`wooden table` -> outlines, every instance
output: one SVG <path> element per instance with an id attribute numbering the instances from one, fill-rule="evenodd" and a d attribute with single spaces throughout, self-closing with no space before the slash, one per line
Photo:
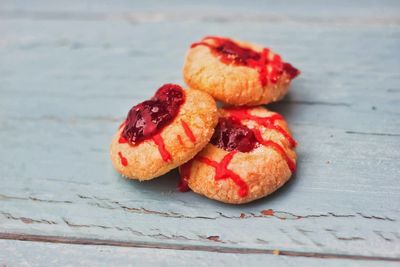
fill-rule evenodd
<path id="1" fill-rule="evenodd" d="M 183 1 L 58 1 L 42 0 L 33 2 L 0 1 L 0 266 L 38 265 L 42 266 L 75 265 L 95 266 L 144 265 L 174 266 L 183 265 L 243 266 L 264 265 L 311 266 L 399 266 L 400 257 L 400 1 L 253 1 L 202 1 L 194 4 Z M 112 168 L 108 154 L 110 139 L 131 106 L 151 96 L 156 88 L 166 82 L 182 83 L 181 70 L 184 56 L 189 44 L 208 34 L 229 36 L 260 43 L 275 49 L 302 71 L 302 75 L 295 80 L 289 94 L 282 102 L 268 106 L 286 116 L 298 142 L 298 170 L 292 180 L 272 196 L 247 205 L 234 206 L 217 203 L 194 194 L 177 192 L 178 173 L 174 171 L 154 181 L 140 183 L 123 179 Z"/>

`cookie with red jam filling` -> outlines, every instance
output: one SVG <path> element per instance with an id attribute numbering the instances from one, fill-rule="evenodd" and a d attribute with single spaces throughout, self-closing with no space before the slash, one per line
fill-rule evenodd
<path id="1" fill-rule="evenodd" d="M 199 42 L 193 43 L 187 54 L 183 69 L 183 76 L 185 81 L 191 88 L 201 90 L 207 92 L 217 100 L 230 105 L 239 106 L 253 106 L 278 101 L 287 93 L 291 81 L 300 74 L 300 71 L 288 63 L 283 61 L 280 55 L 276 54 L 272 50 L 254 44 L 243 42 L 221 37 L 210 36 L 204 38 Z"/>
<path id="2" fill-rule="evenodd" d="M 110 148 L 110 155 L 114 168 L 121 174 L 129 179 L 148 180 L 164 174 L 193 158 L 196 154 L 206 146 L 213 134 L 218 118 L 216 104 L 213 98 L 206 93 L 196 90 L 184 90 L 181 86 L 174 84 L 164 84 L 151 99 L 136 105 L 131 109 L 112 140 Z"/>
<path id="3" fill-rule="evenodd" d="M 264 197 L 275 191 L 287 182 L 296 168 L 296 155 L 295 150 L 296 142 L 293 138 L 283 117 L 262 107 L 245 108 L 228 108 L 219 110 L 220 115 L 218 124 L 209 144 L 193 159 L 180 167 L 181 182 L 178 186 L 180 191 L 192 190 L 211 199 L 233 204 L 243 204 Z"/>

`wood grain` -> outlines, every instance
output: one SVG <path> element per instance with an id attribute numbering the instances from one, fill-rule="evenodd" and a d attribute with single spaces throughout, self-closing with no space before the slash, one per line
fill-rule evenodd
<path id="1" fill-rule="evenodd" d="M 58 236 L 68 238 L 151 244 L 154 250 L 158 246 L 207 248 L 203 255 L 219 249 L 272 251 L 277 250 L 302 254 L 400 260 L 400 164 L 400 74 L 399 48 L 400 42 L 400 6 L 397 1 L 320 3 L 309 1 L 274 4 L 255 1 L 248 4 L 237 2 L 206 3 L 198 4 L 175 1 L 167 5 L 158 0 L 142 3 L 121 1 L 116 3 L 68 1 L 64 6 L 50 1 L 39 1 L 31 6 L 16 2 L 0 3 L 0 230 L 2 237 L 9 235 Z M 230 206 L 208 200 L 191 193 L 179 193 L 175 188 L 178 178 L 176 170 L 152 182 L 139 183 L 122 179 L 113 170 L 108 157 L 108 146 L 112 135 L 131 106 L 151 95 L 158 86 L 166 82 L 182 83 L 181 67 L 188 44 L 206 34 L 220 34 L 269 45 L 302 70 L 302 75 L 294 82 L 290 93 L 282 102 L 268 106 L 286 117 L 299 143 L 299 165 L 295 176 L 287 185 L 272 196 L 248 205 Z M 21 250 L 27 244 L 13 243 L 15 250 Z"/>
<path id="2" fill-rule="evenodd" d="M 224 253 L 217 253 L 198 251 L 188 251 L 164 250 L 145 248 L 118 247 L 99 245 L 73 245 L 46 243 L 27 242 L 0 240 L 0 247 L 5 248 L 0 251 L 0 263 L 3 266 L 18 266 L 22 265 L 37 266 L 111 266 L 143 266 L 178 266 L 190 264 L 194 266 L 208 266 L 212 262 L 212 266 L 233 266 L 237 265 L 256 266 L 267 263 L 276 266 L 316 266 L 323 265 L 328 267 L 335 266 L 341 266 L 364 267 L 381 265 L 388 266 L 399 266 L 394 262 L 390 262 L 359 260 L 339 259 L 281 256 L 277 250 L 274 255 L 259 255 Z"/>

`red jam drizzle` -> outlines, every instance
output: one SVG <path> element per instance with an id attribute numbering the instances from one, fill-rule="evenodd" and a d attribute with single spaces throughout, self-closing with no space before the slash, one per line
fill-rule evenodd
<path id="1" fill-rule="evenodd" d="M 300 74 L 299 70 L 295 68 L 290 64 L 282 61 L 281 57 L 279 55 L 275 54 L 272 59 L 269 58 L 270 52 L 269 48 L 264 48 L 261 52 L 256 51 L 248 47 L 241 46 L 230 39 L 226 38 L 211 36 L 203 38 L 202 42 L 192 43 L 191 48 L 201 45 L 209 47 L 213 54 L 219 57 L 220 61 L 226 64 L 232 64 L 242 66 L 246 66 L 257 70 L 259 74 L 259 80 L 262 86 L 266 86 L 269 82 L 276 84 L 284 72 L 288 75 L 290 79 L 293 79 Z M 212 44 L 207 42 L 207 40 L 212 40 Z M 271 70 L 267 71 L 269 67 Z"/>
<path id="2" fill-rule="evenodd" d="M 151 138 L 157 145 L 163 160 L 168 162 L 172 160 L 170 153 L 166 150 L 164 142 L 160 134 L 163 129 L 172 122 L 177 115 L 181 106 L 185 100 L 185 95 L 183 90 L 179 85 L 171 84 L 165 84 L 157 90 L 156 94 L 149 100 L 143 102 L 133 107 L 129 112 L 125 121 L 121 126 L 123 128 L 119 139 L 119 143 L 128 143 L 133 146 L 138 144 L 143 141 Z"/>
<path id="3" fill-rule="evenodd" d="M 258 131 L 260 130 L 255 128 L 253 130 L 258 141 L 260 143 L 265 146 L 270 147 L 280 154 L 285 160 L 286 161 L 288 166 L 292 173 L 293 172 L 294 172 L 296 168 L 296 166 L 294 162 L 289 158 L 282 146 L 270 140 L 264 140 L 260 131 Z"/>
<path id="4" fill-rule="evenodd" d="M 232 171 L 228 169 L 228 165 L 232 159 L 233 157 L 238 151 L 232 151 L 227 154 L 224 157 L 219 163 L 213 160 L 211 160 L 205 157 L 198 157 L 197 160 L 208 165 L 212 166 L 215 170 L 215 180 L 219 180 L 230 179 L 239 187 L 238 194 L 241 197 L 246 197 L 248 193 L 248 186 L 242 179 L 239 175 Z"/>
<path id="5" fill-rule="evenodd" d="M 214 134 L 211 139 L 210 143 L 218 147 L 227 151 L 232 151 L 249 152 L 254 149 L 257 145 L 257 141 L 252 130 L 241 124 L 241 123 L 230 118 L 225 118 L 220 118 L 215 130 Z"/>
<path id="6" fill-rule="evenodd" d="M 123 137 L 121 135 L 118 141 L 118 143 L 123 144 L 129 142 Z"/>
<path id="7" fill-rule="evenodd" d="M 190 178 L 190 172 L 194 159 L 192 159 L 179 167 L 179 168 L 181 179 L 178 185 L 178 190 L 181 192 L 186 192 L 190 190 L 188 184 L 188 182 Z"/>
<path id="8" fill-rule="evenodd" d="M 123 166 L 127 166 L 128 164 L 128 163 L 127 159 L 123 156 L 121 152 L 118 152 L 118 156 L 120 157 L 120 161 Z"/>
<path id="9" fill-rule="evenodd" d="M 177 138 L 181 146 L 185 147 L 184 143 L 181 136 L 179 135 L 177 135 Z"/>
<path id="10" fill-rule="evenodd" d="M 275 114 L 269 117 L 261 117 L 250 114 L 249 109 L 247 108 L 234 108 L 230 109 L 226 109 L 231 117 L 240 121 L 243 120 L 252 120 L 268 129 L 275 130 L 282 134 L 284 137 L 288 142 L 291 147 L 295 147 L 298 143 L 291 137 L 289 133 L 284 130 L 283 128 L 278 125 L 275 125 L 275 121 L 279 120 L 283 120 L 282 116 L 278 114 Z"/>
<path id="11" fill-rule="evenodd" d="M 185 121 L 181 120 L 181 123 L 186 135 L 187 135 L 191 142 L 194 143 L 196 142 L 196 138 L 188 125 Z"/>
<path id="12" fill-rule="evenodd" d="M 160 134 L 157 134 L 152 137 L 152 138 L 155 143 L 158 147 L 158 149 L 163 160 L 167 162 L 171 162 L 172 160 L 171 154 L 169 153 L 165 147 L 165 144 L 163 139 Z"/>

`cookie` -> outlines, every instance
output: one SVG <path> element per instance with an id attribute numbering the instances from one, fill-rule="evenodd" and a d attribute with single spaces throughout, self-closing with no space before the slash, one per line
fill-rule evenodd
<path id="1" fill-rule="evenodd" d="M 288 90 L 291 80 L 300 74 L 300 71 L 288 63 L 283 61 L 280 56 L 269 49 L 257 45 L 221 37 L 205 37 L 199 42 L 192 44 L 187 54 L 183 69 L 183 76 L 186 83 L 192 88 L 204 91 L 212 95 L 215 99 L 230 105 L 243 106 L 251 106 L 270 103 L 282 99 Z"/>
<path id="2" fill-rule="evenodd" d="M 110 155 L 114 167 L 122 175 L 132 179 L 149 180 L 164 174 L 191 159 L 208 144 L 218 120 L 216 104 L 213 98 L 206 93 L 196 90 L 183 90 L 179 85 L 171 84 L 164 84 L 152 98 L 133 107 L 130 111 L 113 138 L 110 148 Z"/>
<path id="3" fill-rule="evenodd" d="M 287 182 L 296 168 L 296 155 L 295 151 L 296 141 L 292 138 L 287 125 L 283 117 L 262 107 L 255 107 L 251 108 L 241 108 L 219 109 L 220 116 L 218 124 L 209 144 L 193 159 L 180 167 L 181 181 L 179 185 L 179 191 L 191 190 L 212 199 L 227 203 L 236 204 L 246 203 L 269 195 Z"/>

